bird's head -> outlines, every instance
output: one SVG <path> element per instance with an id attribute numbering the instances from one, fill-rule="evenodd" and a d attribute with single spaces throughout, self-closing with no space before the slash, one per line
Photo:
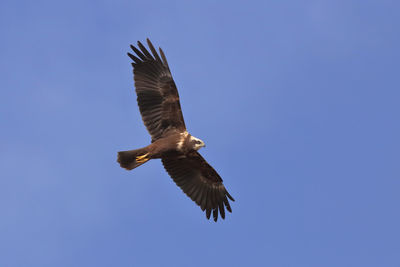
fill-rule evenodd
<path id="1" fill-rule="evenodd" d="M 194 136 L 190 136 L 190 144 L 192 145 L 193 149 L 197 151 L 198 150 L 203 147 L 205 147 L 205 144 L 202 140 L 195 137 Z"/>

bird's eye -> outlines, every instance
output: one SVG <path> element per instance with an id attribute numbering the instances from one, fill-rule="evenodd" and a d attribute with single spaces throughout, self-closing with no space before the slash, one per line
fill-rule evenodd
<path id="1" fill-rule="evenodd" d="M 201 144 L 201 142 L 200 141 L 196 141 L 196 144 Z"/>

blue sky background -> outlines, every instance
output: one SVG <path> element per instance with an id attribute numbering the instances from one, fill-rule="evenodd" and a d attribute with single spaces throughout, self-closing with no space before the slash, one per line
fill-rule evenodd
<path id="1" fill-rule="evenodd" d="M 400 140 L 400 72 L 399 1 L 222 1 L 40 1 L 1 1 L 0 6 L 0 169 L 0 266 L 272 266 L 276 267 L 381 266 L 400 266 Z M 225 221 L 207 221 L 204 214 L 171 180 L 157 159 L 131 172 L 121 169 L 116 162 L 116 151 L 146 146 L 150 141 L 137 108 L 129 57 L 125 56 L 130 44 L 148 37 L 165 51 L 181 97 L 183 111 L 189 132 L 207 142 L 201 152 L 223 178 L 227 188 L 236 199 Z"/>

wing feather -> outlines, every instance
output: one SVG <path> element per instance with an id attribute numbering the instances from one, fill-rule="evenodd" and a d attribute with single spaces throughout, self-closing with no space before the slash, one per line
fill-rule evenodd
<path id="1" fill-rule="evenodd" d="M 163 62 L 167 67 L 169 71 L 169 66 L 165 55 L 162 49 L 160 47 L 159 49 L 160 53 L 163 60 Z"/>
<path id="2" fill-rule="evenodd" d="M 202 198 L 200 202 L 200 206 L 203 212 L 206 208 L 206 204 L 208 193 L 208 188 L 206 187 L 204 187 L 204 189 L 202 193 Z"/>
<path id="3" fill-rule="evenodd" d="M 155 59 L 161 63 L 162 63 L 162 61 L 159 56 L 157 52 L 152 44 L 148 38 L 147 37 L 147 42 L 150 49 Z"/>
<path id="4" fill-rule="evenodd" d="M 212 211 L 214 221 L 218 220 L 218 212 L 223 220 L 225 217 L 225 207 L 228 212 L 232 212 L 227 196 L 230 197 L 222 182 L 223 182 L 221 178 L 218 174 L 205 160 L 198 152 L 192 152 L 185 155 L 163 157 L 162 161 L 165 168 L 176 184 L 181 188 L 183 192 L 195 202 L 202 210 L 206 212 L 206 216 L 209 220 Z M 229 198 L 233 201 L 233 198 Z"/>
<path id="5" fill-rule="evenodd" d="M 221 193 L 222 192 L 219 192 L 220 194 L 218 203 L 219 205 L 219 211 L 222 218 L 225 219 L 225 212 L 223 198 L 226 195 L 222 194 Z"/>
<path id="6" fill-rule="evenodd" d="M 213 209 L 213 218 L 215 222 L 217 221 L 218 217 L 218 208 L 217 207 Z"/>
<path id="7" fill-rule="evenodd" d="M 137 43 L 140 49 L 145 56 L 150 59 L 154 60 L 154 58 L 152 56 L 145 47 L 139 40 Z"/>
<path id="8" fill-rule="evenodd" d="M 230 206 L 229 202 L 226 196 L 225 196 L 223 200 L 227 210 L 230 212 L 232 212 L 232 210 Z"/>
<path id="9" fill-rule="evenodd" d="M 136 63 L 140 63 L 140 59 L 130 53 L 127 53 L 128 56 Z"/>
<path id="10" fill-rule="evenodd" d="M 135 46 L 131 45 L 130 44 L 131 49 L 137 54 L 142 61 L 145 61 L 146 59 L 146 58 L 139 49 L 138 50 Z"/>
<path id="11" fill-rule="evenodd" d="M 207 209 L 206 211 L 206 215 L 207 219 L 210 219 L 211 211 L 211 209 Z"/>

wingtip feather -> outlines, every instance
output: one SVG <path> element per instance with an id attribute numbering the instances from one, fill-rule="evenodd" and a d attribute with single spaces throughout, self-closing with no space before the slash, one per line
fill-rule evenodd
<path id="1" fill-rule="evenodd" d="M 222 201 L 220 201 L 219 206 L 219 212 L 222 219 L 225 219 L 225 212 L 224 205 Z"/>
<path id="2" fill-rule="evenodd" d="M 226 208 L 230 213 L 232 213 L 232 209 L 231 208 L 228 200 L 226 196 L 225 196 L 223 200 Z"/>
<path id="3" fill-rule="evenodd" d="M 159 56 L 156 50 L 150 40 L 147 37 L 147 43 L 153 55 L 156 60 L 157 61 L 161 63 L 162 63 L 162 61 Z"/>
<path id="4" fill-rule="evenodd" d="M 139 58 L 138 58 L 132 54 L 128 52 L 127 55 L 136 63 L 140 63 L 141 62 Z"/>
<path id="5" fill-rule="evenodd" d="M 235 200 L 226 190 L 226 194 L 230 200 L 234 202 Z"/>
<path id="6" fill-rule="evenodd" d="M 213 218 L 216 223 L 218 219 L 218 207 L 217 207 L 213 209 Z"/>
<path id="7" fill-rule="evenodd" d="M 207 219 L 210 219 L 211 214 L 211 210 L 209 207 L 206 211 L 206 215 Z"/>
<path id="8" fill-rule="evenodd" d="M 150 59 L 154 59 L 152 56 L 145 47 L 140 41 L 138 41 L 138 45 L 140 49 L 143 53 L 144 55 Z"/>

